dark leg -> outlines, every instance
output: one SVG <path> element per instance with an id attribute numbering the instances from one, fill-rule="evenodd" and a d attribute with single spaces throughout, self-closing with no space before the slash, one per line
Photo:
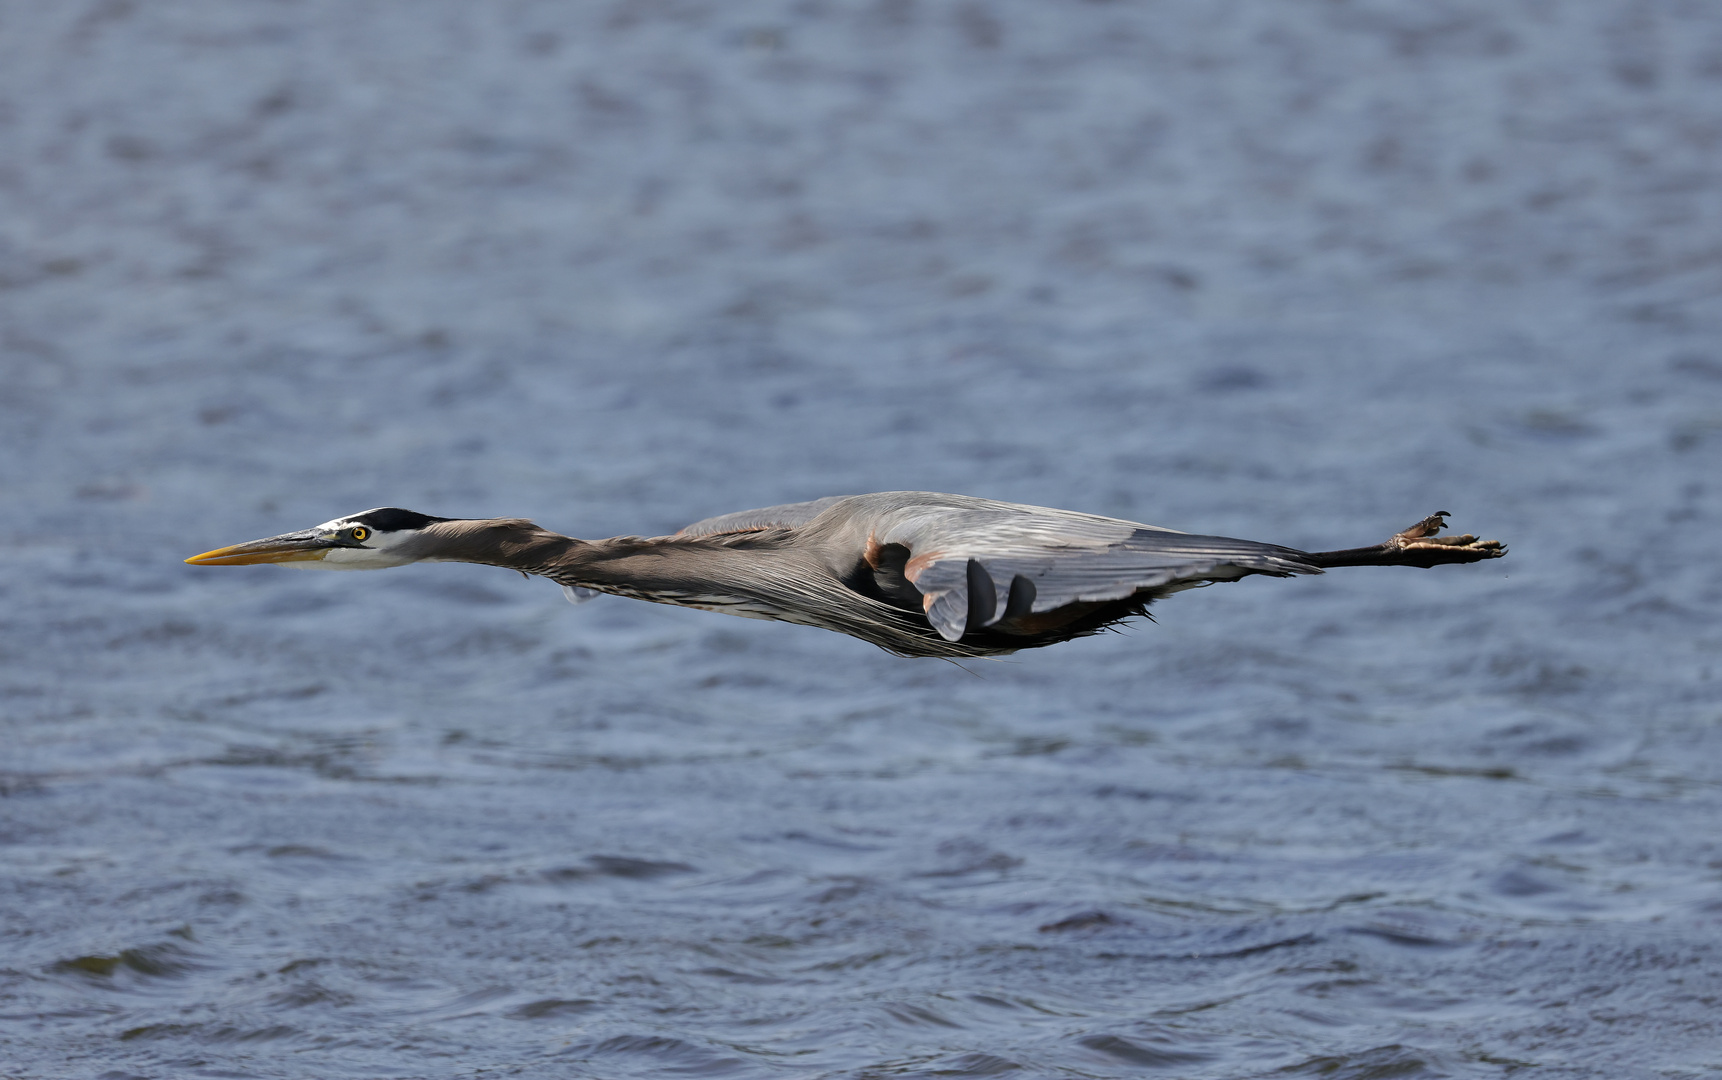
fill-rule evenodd
<path id="1" fill-rule="evenodd" d="M 1322 568 L 1363 565 L 1397 565 L 1427 567 L 1448 563 L 1467 563 L 1502 557 L 1507 549 L 1497 541 L 1482 541 L 1470 534 L 1443 537 L 1435 535 L 1446 526 L 1448 512 L 1442 511 L 1430 516 L 1375 547 L 1311 553 L 1309 562 Z"/>

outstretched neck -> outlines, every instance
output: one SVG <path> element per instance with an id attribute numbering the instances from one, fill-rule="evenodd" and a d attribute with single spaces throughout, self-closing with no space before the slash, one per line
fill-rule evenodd
<path id="1" fill-rule="evenodd" d="M 549 578 L 559 584 L 682 606 L 713 607 L 743 615 L 800 621 L 797 605 L 828 585 L 836 592 L 824 600 L 845 599 L 847 590 L 798 559 L 782 557 L 782 535 L 765 530 L 738 538 L 624 536 L 588 542 L 551 532 L 523 519 L 472 519 L 438 522 L 425 528 L 413 557 L 416 561 L 459 561 L 491 565 Z"/>
<path id="2" fill-rule="evenodd" d="M 543 529 L 527 519 L 458 519 L 427 525 L 404 552 L 413 561 L 456 561 L 490 565 L 546 577 L 563 584 L 675 603 L 684 595 L 699 593 L 701 584 L 722 584 L 729 576 L 744 576 L 734 554 L 720 545 L 692 541 L 680 544 L 666 538 L 619 537 L 595 541 L 580 540 Z M 708 548 L 699 566 L 707 580 L 689 582 L 685 556 Z"/>
<path id="3" fill-rule="evenodd" d="M 425 527 L 414 546 L 418 561 L 458 561 L 498 566 L 530 574 L 559 577 L 563 571 L 579 563 L 594 548 L 590 543 L 543 529 L 527 519 L 502 518 L 498 519 L 461 519 L 437 522 Z"/>

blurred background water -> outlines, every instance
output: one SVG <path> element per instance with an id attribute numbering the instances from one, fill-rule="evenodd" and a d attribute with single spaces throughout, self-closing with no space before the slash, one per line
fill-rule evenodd
<path id="1" fill-rule="evenodd" d="M 1722 8 L 1707 2 L 1139 2 L 146 3 L 0 3 L 0 1067 L 4 1077 L 885 1076 L 1706 1076 L 1720 1068 L 1722 574 L 1715 557 L 1722 433 Z M 609 599 L 573 610 L 549 583 L 461 565 L 344 576 L 182 566 L 188 554 L 382 504 L 453 516 L 522 515 L 576 536 L 667 532 L 707 514 L 829 494 L 905 488 L 957 491 L 1320 549 L 1372 543 L 1434 509 L 1513 548 L 1502 563 L 1244 583 L 1173 598 L 1152 625 L 987 664 L 900 660 L 838 635 Z"/>

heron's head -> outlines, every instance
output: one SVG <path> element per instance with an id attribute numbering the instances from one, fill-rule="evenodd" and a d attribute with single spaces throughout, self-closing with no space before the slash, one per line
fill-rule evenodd
<path id="1" fill-rule="evenodd" d="M 277 563 L 296 567 L 341 570 L 378 569 L 408 564 L 430 555 L 433 544 L 426 528 L 452 519 L 434 517 L 398 508 L 384 507 L 334 519 L 312 528 L 217 549 L 184 560 L 193 565 L 241 565 L 261 563 Z"/>

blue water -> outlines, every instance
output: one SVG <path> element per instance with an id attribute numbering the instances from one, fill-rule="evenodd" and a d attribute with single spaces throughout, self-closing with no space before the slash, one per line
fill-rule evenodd
<path id="1" fill-rule="evenodd" d="M 455 4 L 0 4 L 0 1074 L 7 1077 L 948 1076 L 1700 1077 L 1721 1070 L 1722 572 L 1715 557 L 1722 436 L 1722 9 L 1702 3 L 775 3 Z M 185 555 L 387 503 L 447 516 L 524 515 L 570 535 L 657 534 L 716 512 L 839 493 L 910 488 L 957 491 L 1318 549 L 1372 544 L 1434 510 L 1513 549 L 1500 563 L 1243 582 L 1172 597 L 1149 625 L 991 663 L 909 662 L 824 632 L 610 599 L 571 609 L 551 583 L 463 565 L 341 575 L 183 566 Z"/>

